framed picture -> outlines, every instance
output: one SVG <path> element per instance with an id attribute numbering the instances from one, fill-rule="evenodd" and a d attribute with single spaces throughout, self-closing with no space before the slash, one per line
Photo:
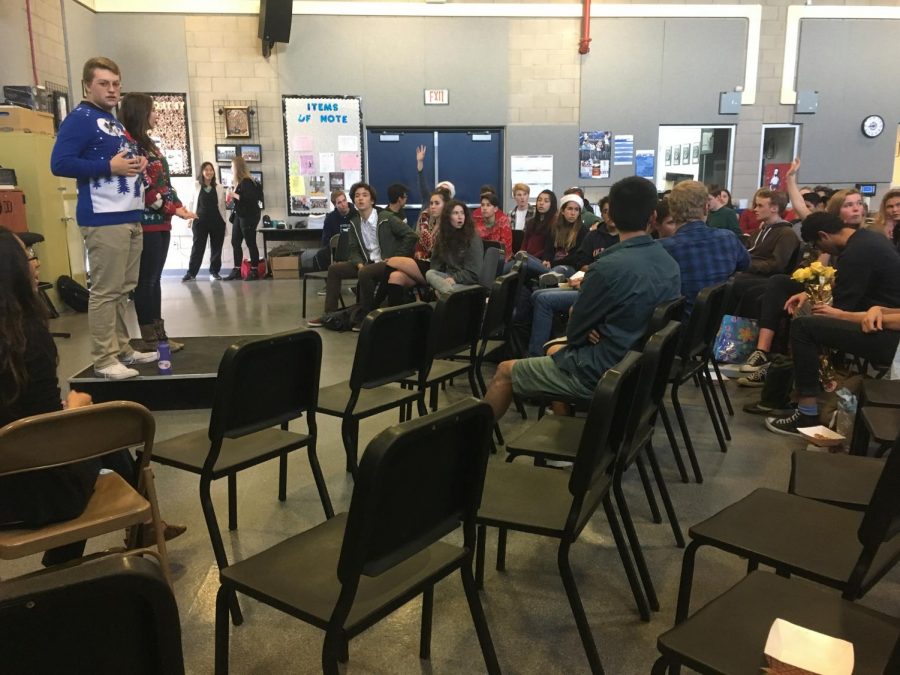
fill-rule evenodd
<path id="1" fill-rule="evenodd" d="M 151 93 L 149 95 L 153 101 L 154 109 L 157 114 L 156 126 L 151 133 L 151 137 L 157 144 L 168 162 L 170 175 L 174 177 L 187 177 L 193 175 L 191 159 L 186 93 Z"/>
<path id="2" fill-rule="evenodd" d="M 691 162 L 691 144 L 682 144 L 682 152 L 681 154 L 682 158 L 681 165 L 689 165 Z"/>
<path id="3" fill-rule="evenodd" d="M 669 167 L 672 163 L 672 147 L 668 146 L 665 150 L 664 157 L 665 155 L 665 165 Z"/>
<path id="4" fill-rule="evenodd" d="M 230 166 L 219 166 L 219 180 L 220 184 L 226 187 L 232 186 L 233 180 L 233 174 Z"/>
<path id="5" fill-rule="evenodd" d="M 714 134 L 712 129 L 703 129 L 701 133 L 700 151 L 704 154 L 712 153 L 714 148 Z"/>
<path id="6" fill-rule="evenodd" d="M 239 146 L 233 145 L 226 145 L 216 144 L 215 149 L 216 163 L 230 163 L 237 155 Z"/>
<path id="7" fill-rule="evenodd" d="M 700 143 L 692 143 L 691 160 L 691 164 L 698 164 L 699 160 L 700 148 Z"/>
<path id="8" fill-rule="evenodd" d="M 673 147 L 672 165 L 681 165 L 681 145 L 677 145 Z"/>
<path id="9" fill-rule="evenodd" d="M 224 111 L 226 138 L 251 138 L 251 131 L 249 109 L 247 106 L 225 106 Z"/>
<path id="10" fill-rule="evenodd" d="M 261 145 L 240 145 L 239 150 L 240 154 L 247 163 L 261 163 Z"/>

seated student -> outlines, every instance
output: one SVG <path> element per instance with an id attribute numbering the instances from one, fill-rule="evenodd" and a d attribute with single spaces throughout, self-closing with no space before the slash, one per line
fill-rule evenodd
<path id="1" fill-rule="evenodd" d="M 340 234 L 343 228 L 349 226 L 350 218 L 356 211 L 343 190 L 333 190 L 330 196 L 334 209 L 325 216 L 321 235 L 320 248 L 302 251 L 300 262 L 302 272 L 308 272 L 326 269 L 331 262 L 331 256 L 330 243 L 333 236 Z"/>
<path id="2" fill-rule="evenodd" d="M 674 235 L 676 229 L 676 225 L 671 213 L 668 200 L 668 197 L 663 197 L 658 203 L 656 209 L 656 221 L 653 226 L 650 233 L 652 238 L 657 239 L 663 239 Z"/>
<path id="3" fill-rule="evenodd" d="M 863 312 L 834 312 L 822 305 L 812 307 L 813 315 L 796 317 L 792 323 L 791 332 L 791 342 L 794 365 L 795 382 L 799 393 L 798 408 L 789 416 L 782 418 L 766 418 L 765 425 L 770 431 L 787 435 L 800 435 L 798 429 L 819 425 L 818 395 L 821 391 L 819 368 L 819 358 L 822 348 L 838 350 L 880 364 L 889 364 L 896 356 L 900 339 L 900 307 L 889 308 L 876 305 Z"/>
<path id="4" fill-rule="evenodd" d="M 586 199 L 582 188 L 575 186 L 565 190 L 564 195 L 576 195 L 581 199 L 582 203 L 581 220 L 584 227 L 588 230 L 594 229 L 601 220 L 592 210 L 590 204 Z M 562 204 L 560 201 L 560 208 L 562 208 Z"/>
<path id="5" fill-rule="evenodd" d="M 399 220 L 407 225 L 407 219 L 405 209 L 408 199 L 409 188 L 400 183 L 394 183 L 388 186 L 387 192 L 388 202 L 387 209 Z"/>
<path id="6" fill-rule="evenodd" d="M 547 240 L 547 244 L 542 263 L 544 267 L 556 273 L 562 274 L 567 278 L 572 276 L 580 267 L 580 259 L 579 250 L 588 231 L 582 224 L 581 218 L 582 206 L 582 199 L 574 194 L 564 195 L 560 202 L 560 211 L 551 226 L 550 235 Z"/>
<path id="7" fill-rule="evenodd" d="M 893 188 L 886 193 L 883 197 L 873 225 L 871 229 L 883 233 L 900 251 L 900 188 Z"/>
<path id="8" fill-rule="evenodd" d="M 754 192 L 754 197 L 750 201 L 750 206 L 741 212 L 739 218 L 739 226 L 744 236 L 747 237 L 751 236 L 759 230 L 761 223 L 757 216 L 754 208 L 756 196 Z"/>
<path id="9" fill-rule="evenodd" d="M 518 230 L 524 230 L 526 222 L 535 216 L 535 207 L 529 204 L 530 187 L 526 184 L 522 183 L 516 183 L 512 189 L 513 195 L 516 206 L 507 213 L 509 221 L 513 229 Z"/>
<path id="10" fill-rule="evenodd" d="M 37 292 L 40 264 L 33 251 L 24 242 L 33 243 L 30 233 L 22 233 L 23 241 L 7 230 L 0 228 L 0 428 L 23 417 L 90 405 L 91 396 L 71 390 L 64 403 L 60 401 L 60 390 L 56 372 L 58 356 L 56 347 L 47 325 L 46 309 Z M 15 525 L 34 528 L 77 517 L 83 512 L 92 494 L 99 471 L 102 467 L 113 469 L 132 484 L 136 482 L 135 463 L 126 449 L 95 460 L 0 478 L 0 525 Z M 58 564 L 82 556 L 85 545 L 83 541 L 46 551 L 43 560 L 44 565 Z M 169 540 L 183 533 L 187 528 L 179 525 L 166 525 L 164 535 Z"/>
<path id="11" fill-rule="evenodd" d="M 441 215 L 440 226 L 433 250 L 429 268 L 425 275 L 425 281 L 439 293 L 448 293 L 468 285 L 478 284 L 484 255 L 482 240 L 475 230 L 475 226 L 467 206 L 462 201 L 452 200 L 445 207 Z"/>
<path id="12" fill-rule="evenodd" d="M 585 275 L 579 296 L 573 307 L 567 330 L 567 345 L 558 349 L 551 349 L 548 356 L 501 362 L 485 396 L 497 420 L 504 415 L 515 394 L 524 397 L 555 395 L 590 399 L 599 379 L 606 370 L 616 364 L 644 333 L 655 306 L 680 296 L 680 275 L 677 264 L 646 232 L 654 221 L 657 196 L 655 185 L 643 178 L 632 176 L 613 184 L 610 193 L 611 214 L 620 232 L 620 243 L 604 251 Z M 601 336 L 595 344 L 588 339 L 593 330 Z"/>
<path id="13" fill-rule="evenodd" d="M 711 185 L 708 190 L 708 201 L 709 213 L 706 223 L 709 227 L 730 230 L 740 238 L 742 232 L 739 225 L 737 214 L 731 204 L 731 196 L 729 191 L 721 186 L 717 185 Z"/>
<path id="14" fill-rule="evenodd" d="M 509 260 L 513 256 L 512 245 L 512 232 L 509 221 L 506 215 L 500 208 L 500 202 L 498 196 L 493 192 L 485 192 L 481 194 L 480 208 L 471 214 L 477 232 L 482 240 L 499 242 L 503 246 L 505 253 L 505 260 Z"/>
<path id="15" fill-rule="evenodd" d="M 552 224 L 557 218 L 557 197 L 551 190 L 543 190 L 537 197 L 535 205 L 535 216 L 526 223 L 522 246 L 516 257 L 524 259 L 526 265 L 531 275 L 537 276 L 546 272 L 543 261 Z M 512 268 L 512 260 L 504 268 L 504 274 Z"/>
<path id="16" fill-rule="evenodd" d="M 743 286 L 743 295 L 734 314 L 759 319 L 760 329 L 756 349 L 741 366 L 740 371 L 752 375 L 738 380 L 738 385 L 762 387 L 769 360 L 769 356 L 779 324 L 787 316 L 785 302 L 803 288 L 786 274 L 775 274 L 754 286 Z M 815 212 L 818 218 L 823 213 L 830 214 L 851 229 L 858 229 L 862 221 L 862 198 L 856 189 L 845 189 L 834 192 L 824 212 Z M 818 244 L 813 238 L 805 241 L 801 247 L 798 264 L 808 264 L 818 253 L 814 248 Z M 823 265 L 829 261 L 829 253 L 823 252 L 818 256 Z M 790 171 L 786 177 L 790 192 L 793 176 Z M 807 217 L 811 214 L 804 206 L 801 210 Z M 740 282 L 742 274 L 735 279 Z M 739 288 L 736 282 L 735 291 Z"/>
<path id="17" fill-rule="evenodd" d="M 747 268 L 750 261 L 747 251 L 737 236 L 728 230 L 709 228 L 704 221 L 708 207 L 708 194 L 704 185 L 696 181 L 683 181 L 674 187 L 668 199 L 671 212 L 677 228 L 674 235 L 661 240 L 662 245 L 678 264 L 680 269 L 682 294 L 685 298 L 684 319 L 689 318 L 697 294 L 705 288 L 726 281 L 736 272 Z"/>
<path id="18" fill-rule="evenodd" d="M 332 262 L 329 267 L 326 285 L 325 313 L 337 311 L 342 279 L 359 278 L 359 302 L 365 314 L 375 307 L 375 286 L 383 278 L 386 268 L 384 260 L 393 256 L 405 256 L 412 257 L 417 239 L 417 234 L 399 220 L 387 210 L 378 213 L 374 207 L 376 196 L 375 189 L 365 183 L 357 183 L 353 197 L 357 212 L 350 219 L 349 242 L 349 261 Z M 323 321 L 321 317 L 307 321 L 309 327 L 322 327 Z"/>

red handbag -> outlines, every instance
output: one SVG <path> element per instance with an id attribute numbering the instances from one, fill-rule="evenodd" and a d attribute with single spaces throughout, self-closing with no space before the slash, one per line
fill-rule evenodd
<path id="1" fill-rule="evenodd" d="M 243 258 L 240 268 L 242 279 L 246 280 L 249 276 L 251 268 L 251 264 L 249 260 Z M 267 273 L 266 260 L 260 260 L 257 265 L 257 274 L 260 279 L 265 278 Z"/>

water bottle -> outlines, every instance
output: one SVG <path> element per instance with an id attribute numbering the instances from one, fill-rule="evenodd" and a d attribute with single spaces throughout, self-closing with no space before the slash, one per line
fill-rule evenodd
<path id="1" fill-rule="evenodd" d="M 160 375 L 169 375 L 172 373 L 171 352 L 170 346 L 167 340 L 160 340 L 158 343 L 158 370 Z"/>

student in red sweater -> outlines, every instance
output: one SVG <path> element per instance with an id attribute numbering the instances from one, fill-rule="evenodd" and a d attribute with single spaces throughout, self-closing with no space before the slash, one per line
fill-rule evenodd
<path id="1" fill-rule="evenodd" d="M 481 208 L 474 211 L 472 215 L 476 230 L 482 240 L 499 242 L 505 249 L 505 259 L 509 260 L 512 256 L 512 232 L 509 220 L 507 216 L 500 207 L 499 197 L 493 192 L 486 192 L 481 195 Z"/>

